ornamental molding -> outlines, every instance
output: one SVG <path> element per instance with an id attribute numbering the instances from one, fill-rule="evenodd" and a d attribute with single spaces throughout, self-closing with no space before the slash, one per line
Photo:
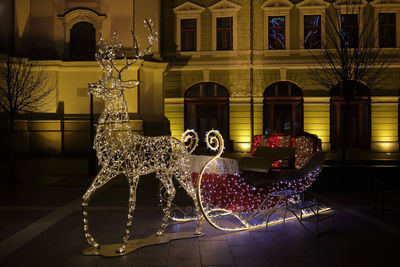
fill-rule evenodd
<path id="1" fill-rule="evenodd" d="M 96 44 L 100 40 L 103 21 L 107 18 L 105 14 L 100 14 L 92 10 L 85 8 L 79 8 L 75 9 L 69 11 L 62 15 L 58 15 L 59 20 L 63 23 L 64 31 L 64 57 L 69 58 L 70 56 L 69 46 L 70 40 L 70 33 L 72 28 L 76 23 L 81 22 L 87 22 L 92 24 L 95 29 Z"/>
<path id="2" fill-rule="evenodd" d="M 199 5 L 193 3 L 189 1 L 186 2 L 178 6 L 173 9 L 174 13 L 178 15 L 185 15 L 187 14 L 198 15 L 204 11 L 205 9 L 205 8 Z"/>
<path id="3" fill-rule="evenodd" d="M 376 0 L 370 3 L 373 7 L 378 8 L 394 8 L 399 9 L 400 7 L 400 0 Z"/>
<path id="4" fill-rule="evenodd" d="M 82 21 L 91 23 L 97 29 L 95 30 L 100 30 L 103 22 L 107 15 L 103 14 L 99 14 L 96 12 L 89 9 L 85 9 L 81 8 L 80 9 L 76 9 L 69 11 L 62 15 L 58 15 L 58 17 L 63 24 L 66 30 L 70 30 L 75 23 L 82 22 Z"/>
<path id="5" fill-rule="evenodd" d="M 361 5 L 359 6 L 363 7 L 369 3 L 365 0 L 338 0 L 336 1 L 332 4 L 339 7 L 346 6 L 356 6 Z"/>
<path id="6" fill-rule="evenodd" d="M 264 10 L 272 8 L 276 9 L 280 8 L 279 9 L 285 8 L 283 9 L 289 9 L 293 7 L 293 3 L 287 0 L 268 0 L 261 5 L 261 9 L 262 7 Z"/>
<path id="7" fill-rule="evenodd" d="M 322 0 L 306 0 L 301 2 L 297 4 L 296 3 L 296 8 L 297 7 L 302 10 L 303 9 L 324 9 L 326 8 L 331 4 Z"/>
<path id="8" fill-rule="evenodd" d="M 225 13 L 230 12 L 234 13 L 239 11 L 241 7 L 240 5 L 234 3 L 227 0 L 221 0 L 221 1 L 207 8 L 213 13 L 220 12 L 221 12 Z"/>

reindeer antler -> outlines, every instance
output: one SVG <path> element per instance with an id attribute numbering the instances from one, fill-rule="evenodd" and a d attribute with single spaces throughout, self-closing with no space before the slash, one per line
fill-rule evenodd
<path id="1" fill-rule="evenodd" d="M 150 33 L 148 37 L 149 43 L 148 47 L 144 50 L 140 52 L 139 44 L 136 36 L 133 31 L 131 31 L 133 38 L 134 48 L 135 54 L 130 61 L 126 56 L 123 48 L 122 43 L 117 33 L 113 34 L 110 44 L 106 43 L 101 37 L 97 45 L 96 59 L 103 70 L 103 73 L 105 70 L 110 77 L 113 71 L 117 73 L 118 78 L 120 78 L 123 71 L 127 69 L 136 62 L 140 59 L 142 59 L 145 55 L 149 54 L 153 45 L 157 40 L 157 32 L 151 20 L 146 18 L 144 22 L 146 28 Z M 126 64 L 120 69 L 116 68 L 115 60 L 118 55 L 122 57 Z"/>
<path id="2" fill-rule="evenodd" d="M 151 19 L 145 19 L 144 23 L 145 27 L 150 33 L 148 37 L 149 42 L 149 46 L 142 52 L 140 52 L 140 46 L 135 34 L 133 33 L 135 32 L 131 31 L 133 38 L 134 44 L 134 48 L 138 59 L 141 58 L 142 58 L 151 51 L 151 48 L 153 44 L 157 41 L 157 38 L 158 34 Z"/>

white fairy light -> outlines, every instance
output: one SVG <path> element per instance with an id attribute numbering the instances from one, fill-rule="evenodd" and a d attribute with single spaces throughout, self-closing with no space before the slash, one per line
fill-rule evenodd
<path id="1" fill-rule="evenodd" d="M 95 240 L 89 231 L 87 207 L 93 193 L 108 182 L 120 174 L 124 174 L 128 180 L 129 193 L 128 217 L 121 244 L 117 252 L 123 253 L 129 240 L 136 200 L 136 189 L 140 175 L 156 172 L 156 176 L 162 183 L 168 195 L 165 213 L 160 227 L 156 234 L 159 236 L 163 234 L 168 224 L 168 220 L 171 208 L 171 204 L 176 192 L 172 181 L 172 177 L 176 178 L 179 183 L 193 200 L 197 219 L 196 235 L 201 233 L 201 214 L 198 204 L 196 191 L 191 181 L 187 147 L 182 141 L 170 136 L 150 137 L 141 136 L 133 132 L 130 126 L 127 104 L 124 95 L 125 89 L 136 87 L 140 82 L 135 80 L 122 81 L 122 73 L 137 61 L 149 53 L 153 44 L 157 39 L 157 33 L 151 21 L 145 19 L 145 25 L 149 32 L 149 46 L 144 50 L 140 52 L 138 42 L 133 32 L 135 55 L 132 60 L 127 58 L 122 48 L 122 44 L 117 33 L 113 35 L 110 43 L 105 42 L 101 37 L 95 57 L 102 70 L 102 75 L 99 81 L 89 85 L 89 92 L 105 102 L 105 107 L 97 123 L 93 147 L 96 151 L 99 165 L 101 169 L 82 198 L 83 220 L 84 233 L 88 243 L 95 248 L 99 248 L 99 244 Z M 125 66 L 118 68 L 115 62 L 117 57 L 122 57 Z M 189 141 L 191 137 L 183 136 L 183 141 Z M 189 142 L 193 144 L 198 144 L 194 141 Z M 196 137 L 192 132 L 187 132 Z"/>
<path id="2" fill-rule="evenodd" d="M 278 200 L 273 197 L 269 197 L 270 193 L 283 190 L 293 190 L 303 192 L 314 182 L 321 172 L 323 159 L 321 152 L 317 155 L 308 161 L 306 165 L 300 170 L 290 173 L 277 182 L 268 186 L 262 187 L 258 187 L 248 184 L 245 179 L 238 174 L 228 173 L 222 173 L 220 174 L 207 172 L 208 166 L 219 158 L 223 151 L 224 141 L 219 132 L 214 129 L 206 133 L 206 143 L 208 148 L 217 152 L 215 156 L 210 159 L 201 170 L 199 174 L 193 173 L 192 178 L 197 188 L 197 194 L 203 216 L 212 226 L 218 229 L 226 231 L 233 231 L 248 230 L 264 226 L 266 225 L 266 217 L 268 210 L 276 205 Z M 191 209 L 185 209 L 175 206 L 174 208 L 177 213 L 173 214 L 170 218 L 177 221 L 188 221 L 198 219 L 183 211 Z M 268 225 L 283 222 L 283 218 L 269 220 Z M 302 212 L 304 217 L 314 214 L 311 210 L 306 210 Z M 319 207 L 319 212 L 328 211 L 327 207 Z M 295 219 L 294 216 L 286 219 Z"/>

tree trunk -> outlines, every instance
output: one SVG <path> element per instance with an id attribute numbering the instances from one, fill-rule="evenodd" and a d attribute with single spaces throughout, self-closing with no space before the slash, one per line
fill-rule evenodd
<path id="1" fill-rule="evenodd" d="M 344 88 L 343 89 L 343 94 L 345 102 L 343 110 L 343 118 L 342 116 L 343 123 L 342 125 L 343 127 L 341 135 L 341 160 L 344 161 L 346 160 L 347 147 L 349 146 L 349 129 L 351 128 L 350 121 L 351 123 L 350 101 L 351 95 L 350 93 L 353 88 L 348 87 L 347 84 L 343 84 Z"/>
<path id="2" fill-rule="evenodd" d="M 14 156 L 15 150 L 15 130 L 14 126 L 15 116 L 14 114 L 10 114 L 9 119 L 9 166 L 9 177 L 8 182 L 10 183 L 14 183 L 16 182 L 15 171 L 15 154 Z"/>
<path id="3" fill-rule="evenodd" d="M 342 120 L 343 118 L 342 125 L 340 142 L 341 146 L 341 155 L 340 159 L 343 161 L 347 160 L 346 159 L 346 156 L 348 141 L 347 135 L 348 131 L 348 120 L 349 120 L 348 116 L 350 115 L 349 112 L 349 103 L 347 99 L 346 98 L 345 103 L 343 110 L 343 113 Z"/>

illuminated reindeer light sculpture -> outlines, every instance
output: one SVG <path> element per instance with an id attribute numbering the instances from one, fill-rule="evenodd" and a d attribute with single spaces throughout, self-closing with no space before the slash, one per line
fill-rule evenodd
<path id="1" fill-rule="evenodd" d="M 117 253 L 124 253 L 128 243 L 136 201 L 136 190 L 140 175 L 148 174 L 154 172 L 167 191 L 168 197 L 165 211 L 161 225 L 156 235 L 162 236 L 167 226 L 172 202 L 176 192 L 171 177 L 175 178 L 193 200 L 198 220 L 195 234 L 201 234 L 201 215 L 195 189 L 192 183 L 187 148 L 183 142 L 171 136 L 149 137 L 140 136 L 131 130 L 126 101 L 124 97 L 124 89 L 136 87 L 140 81 L 132 80 L 122 81 L 122 73 L 149 52 L 157 34 L 151 22 L 146 19 L 145 24 L 150 32 L 149 39 L 149 45 L 142 53 L 139 49 L 136 37 L 133 33 L 134 46 L 136 54 L 132 61 L 126 58 L 117 34 L 114 34 L 110 44 L 100 40 L 96 57 L 102 70 L 102 76 L 99 82 L 90 85 L 89 93 L 105 101 L 105 107 L 98 121 L 96 134 L 94 140 L 94 146 L 101 169 L 84 195 L 82 200 L 84 233 L 88 243 L 96 249 L 101 248 L 89 231 L 87 207 L 92 194 L 119 174 L 125 174 L 129 184 L 129 201 L 128 216 L 125 231 Z M 118 70 L 115 60 L 120 54 L 125 65 Z M 184 135 L 183 140 L 188 140 Z"/>

